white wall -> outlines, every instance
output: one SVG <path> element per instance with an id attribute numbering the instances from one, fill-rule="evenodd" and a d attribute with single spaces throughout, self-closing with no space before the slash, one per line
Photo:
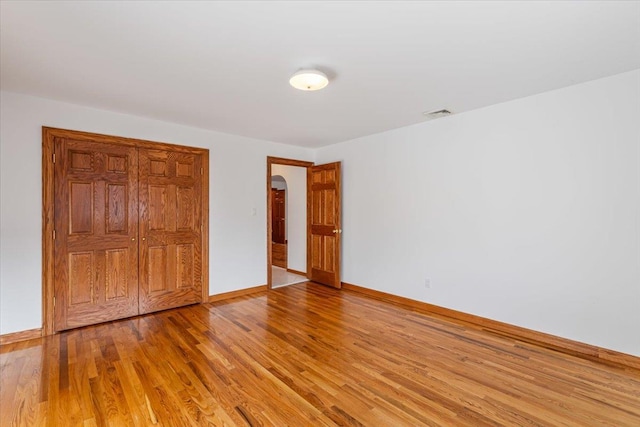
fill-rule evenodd
<path id="1" fill-rule="evenodd" d="M 280 190 L 286 190 L 286 181 L 280 176 L 272 176 L 271 185 L 271 187 Z"/>
<path id="2" fill-rule="evenodd" d="M 214 294 L 266 284 L 266 196 L 265 190 L 266 156 L 273 156 L 310 160 L 313 154 L 311 150 L 220 133 L 11 93 L 1 92 L 0 97 L 0 334 L 41 327 L 41 126 L 48 126 L 158 141 L 206 148 L 210 148 L 210 293 Z"/>
<path id="3" fill-rule="evenodd" d="M 316 155 L 316 164 L 343 160 L 343 281 L 640 356 L 640 127 L 640 70 L 615 76 L 320 149 Z M 425 278 L 431 278 L 431 289 L 424 287 Z"/>
<path id="4" fill-rule="evenodd" d="M 286 232 L 288 243 L 287 248 L 288 252 L 287 254 L 288 268 L 302 272 L 306 272 L 307 267 L 306 263 L 307 243 L 306 237 L 307 225 L 307 213 L 306 209 L 307 203 L 306 194 L 307 190 L 306 183 L 306 168 L 293 166 L 272 164 L 272 175 L 277 175 L 281 176 L 285 179 L 287 184 L 286 199 Z"/>

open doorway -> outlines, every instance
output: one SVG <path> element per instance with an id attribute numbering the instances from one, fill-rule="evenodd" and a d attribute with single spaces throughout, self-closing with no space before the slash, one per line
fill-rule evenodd
<path id="1" fill-rule="evenodd" d="M 306 186 L 307 172 L 306 167 L 277 164 L 273 164 L 271 168 L 271 249 L 272 255 L 271 272 L 272 276 L 271 287 L 278 287 L 303 282 L 307 280 L 306 270 L 307 246 L 306 234 L 307 230 L 306 224 L 307 216 L 306 209 L 307 201 Z"/>
<path id="2" fill-rule="evenodd" d="M 267 157 L 267 192 L 268 196 L 267 207 L 268 237 L 268 287 L 272 288 L 307 281 L 307 167 L 312 166 L 312 162 Z"/>
<path id="3" fill-rule="evenodd" d="M 277 175 L 272 170 L 271 185 L 271 214 L 272 234 L 271 244 L 272 250 L 272 265 L 278 267 L 285 269 L 288 267 L 288 242 L 287 229 L 290 223 L 287 213 L 288 207 L 287 199 L 289 195 L 287 189 L 287 180 L 281 175 Z"/>
<path id="4" fill-rule="evenodd" d="M 341 288 L 341 198 L 341 162 L 316 165 L 310 162 L 272 157 L 267 157 L 267 284 L 270 289 L 274 287 L 273 256 L 273 209 L 272 175 L 281 175 L 287 183 L 287 200 L 286 217 L 291 220 L 286 228 L 287 252 L 287 272 L 299 274 L 309 280 L 336 288 Z M 300 202 L 301 214 L 293 214 L 291 201 L 297 198 Z M 298 195 L 294 198 L 294 181 L 300 190 Z M 295 218 L 301 225 L 291 226 Z M 299 174 L 299 179 L 287 177 Z M 294 245 L 294 240 L 300 243 Z"/>

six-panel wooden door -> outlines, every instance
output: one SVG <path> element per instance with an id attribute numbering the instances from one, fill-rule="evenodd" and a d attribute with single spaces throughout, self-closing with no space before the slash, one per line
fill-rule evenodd
<path id="1" fill-rule="evenodd" d="M 132 316 L 138 314 L 138 195 L 137 190 L 138 160 L 136 148 L 70 139 L 57 138 L 54 142 L 56 155 L 55 176 L 55 293 L 54 327 L 57 331 Z"/>
<path id="2" fill-rule="evenodd" d="M 308 211 L 309 218 L 308 223 L 308 270 L 310 280 L 337 288 L 341 288 L 340 270 L 341 226 L 341 187 L 340 183 L 341 169 L 341 162 L 309 167 L 307 171 Z"/>
<path id="3" fill-rule="evenodd" d="M 202 179 L 202 168 L 201 157 L 197 155 L 157 150 L 139 149 L 140 177 L 139 181 L 140 195 L 140 314 L 171 308 L 201 301 L 202 283 L 202 213 L 201 209 Z"/>
<path id="4" fill-rule="evenodd" d="M 195 303 L 202 302 L 203 272 L 203 155 L 187 151 L 138 148 L 130 145 L 88 140 L 80 133 L 78 138 L 54 138 L 54 285 L 53 330 L 58 331 Z"/>
<path id="5" fill-rule="evenodd" d="M 285 244 L 286 237 L 285 236 L 285 224 L 286 226 L 285 217 L 286 213 L 285 194 L 285 190 L 272 189 L 272 240 L 274 243 Z"/>

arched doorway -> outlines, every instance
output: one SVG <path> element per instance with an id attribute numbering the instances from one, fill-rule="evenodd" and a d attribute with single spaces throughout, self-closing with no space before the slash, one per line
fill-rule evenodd
<path id="1" fill-rule="evenodd" d="M 291 166 L 274 166 L 271 177 L 271 246 L 272 260 L 271 264 L 272 288 L 307 281 L 305 270 L 306 264 L 306 168 Z"/>
<path id="2" fill-rule="evenodd" d="M 271 193 L 272 213 L 271 217 L 272 231 L 272 265 L 286 269 L 287 267 L 287 230 L 288 226 L 287 217 L 287 196 L 288 196 L 286 179 L 280 175 L 272 175 L 271 180 Z"/>

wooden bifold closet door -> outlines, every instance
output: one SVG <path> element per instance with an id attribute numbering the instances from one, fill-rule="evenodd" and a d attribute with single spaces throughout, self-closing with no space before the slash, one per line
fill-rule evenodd
<path id="1" fill-rule="evenodd" d="M 69 137 L 54 137 L 54 237 L 53 330 L 58 331 L 200 302 L 203 297 L 203 154 L 170 149 L 152 149 L 136 147 L 129 139 L 123 144 L 88 140 L 84 137 L 74 139 L 72 130 Z"/>
<path id="2" fill-rule="evenodd" d="M 140 206 L 140 314 L 176 307 L 201 301 L 202 271 L 202 255 L 201 251 L 202 227 L 201 197 L 202 191 L 201 159 L 198 155 L 178 153 L 168 151 L 139 149 L 140 177 L 139 184 Z"/>
<path id="3" fill-rule="evenodd" d="M 136 148 L 64 139 L 55 139 L 56 164 L 55 170 L 55 330 L 61 330 L 131 316 L 138 314 L 138 210 L 137 181 L 138 169 Z"/>

